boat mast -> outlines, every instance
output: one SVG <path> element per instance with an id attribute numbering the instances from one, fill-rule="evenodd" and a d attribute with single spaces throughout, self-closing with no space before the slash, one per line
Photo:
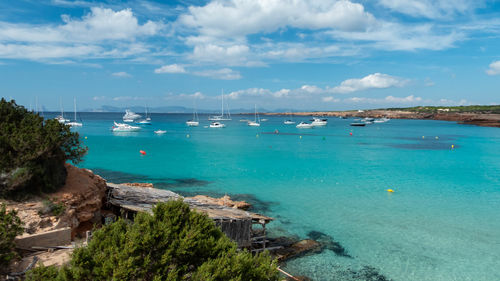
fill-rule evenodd
<path id="1" fill-rule="evenodd" d="M 75 123 L 77 121 L 76 114 L 76 97 L 74 97 L 74 117 Z"/>
<path id="2" fill-rule="evenodd" d="M 221 100 L 222 104 L 221 115 L 222 119 L 224 115 L 224 103 L 223 99 L 224 95 L 223 90 L 222 88 Z"/>

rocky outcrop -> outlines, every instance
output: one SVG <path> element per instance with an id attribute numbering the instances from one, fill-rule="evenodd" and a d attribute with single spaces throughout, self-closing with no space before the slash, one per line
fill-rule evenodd
<path id="1" fill-rule="evenodd" d="M 151 183 L 137 183 L 133 182 L 135 183 L 122 183 L 122 185 L 124 185 L 136 187 L 155 188 L 153 187 L 155 186 Z"/>
<path id="2" fill-rule="evenodd" d="M 106 182 L 102 177 L 94 174 L 91 170 L 78 168 L 68 164 L 66 164 L 68 174 L 65 185 L 55 193 L 50 196 L 56 202 L 62 203 L 65 207 L 66 211 L 61 217 L 60 227 L 68 226 L 72 228 L 74 235 L 90 229 L 94 223 L 100 223 L 100 210 L 102 206 L 107 187 Z"/>
<path id="3" fill-rule="evenodd" d="M 316 241 L 310 239 L 306 239 L 294 243 L 281 249 L 274 251 L 273 254 L 280 262 L 305 255 L 306 254 L 314 253 L 318 253 L 322 251 L 322 248 L 320 243 Z"/>
<path id="4" fill-rule="evenodd" d="M 196 195 L 198 196 L 191 197 L 191 198 L 203 203 L 207 204 L 211 204 L 230 207 L 235 209 L 248 210 L 251 206 L 250 204 L 244 201 L 235 201 L 231 200 L 230 196 L 226 195 L 220 198 L 213 198 L 208 196 L 202 195 Z"/>
<path id="5" fill-rule="evenodd" d="M 100 222 L 100 211 L 106 191 L 106 181 L 102 178 L 91 171 L 86 169 L 82 169 L 66 164 L 66 168 L 68 173 L 65 185 L 55 193 L 47 194 L 43 196 L 35 197 L 23 202 L 6 201 L 8 208 L 17 210 L 18 214 L 24 225 L 26 233 L 31 234 L 46 232 L 66 227 L 72 228 L 72 238 L 77 234 L 82 234 L 87 230 L 91 229 L 94 223 Z"/>

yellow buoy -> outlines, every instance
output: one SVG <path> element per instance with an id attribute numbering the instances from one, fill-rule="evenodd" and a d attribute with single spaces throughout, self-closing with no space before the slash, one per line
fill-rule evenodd
<path id="1" fill-rule="evenodd" d="M 392 189 L 387 189 L 387 192 L 393 193 L 395 191 Z"/>
<path id="2" fill-rule="evenodd" d="M 87 139 L 87 136 L 85 136 L 85 139 Z"/>
<path id="3" fill-rule="evenodd" d="M 260 137 L 258 136 L 260 135 L 256 134 L 256 138 Z"/>
<path id="4" fill-rule="evenodd" d="M 422 136 L 422 139 L 425 139 L 425 136 Z"/>
<path id="5" fill-rule="evenodd" d="M 188 138 L 190 138 L 190 135 L 188 134 L 185 136 Z"/>
<path id="6" fill-rule="evenodd" d="M 302 136 L 301 136 L 298 138 L 302 139 Z"/>
<path id="7" fill-rule="evenodd" d="M 435 139 L 439 139 L 438 135 L 437 137 L 436 135 Z"/>
<path id="8" fill-rule="evenodd" d="M 452 150 L 454 147 L 453 143 L 451 146 Z"/>

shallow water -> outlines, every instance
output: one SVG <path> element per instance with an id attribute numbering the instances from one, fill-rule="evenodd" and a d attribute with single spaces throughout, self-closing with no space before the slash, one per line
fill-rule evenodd
<path id="1" fill-rule="evenodd" d="M 111 181 L 151 181 L 180 193 L 228 194 L 253 200 L 258 210 L 277 219 L 269 225 L 273 234 L 297 235 L 305 239 L 310 231 L 322 232 L 341 244 L 352 258 L 344 257 L 327 250 L 320 254 L 302 257 L 289 262 L 285 269 L 294 274 L 308 276 L 318 280 L 500 280 L 500 129 L 471 126 L 442 121 L 396 120 L 364 127 L 349 127 L 350 120 L 331 118 L 327 127 L 307 130 L 283 124 L 283 117 L 271 117 L 257 129 L 237 121 L 245 117 L 235 115 L 232 121 L 226 121 L 227 129 L 203 128 L 209 124 L 202 114 L 199 127 L 189 128 L 184 123 L 190 115 L 152 114 L 153 125 L 145 127 L 140 133 L 111 133 L 112 120 L 121 120 L 122 114 L 104 113 L 82 113 L 84 127 L 79 130 L 90 152 L 80 166 L 95 170 Z M 158 129 L 167 129 L 167 134 L 158 136 L 152 132 Z M 148 154 L 142 157 L 138 150 L 145 150 Z M 297 122 L 308 118 L 295 118 Z M 385 192 L 389 187 L 394 193 Z"/>

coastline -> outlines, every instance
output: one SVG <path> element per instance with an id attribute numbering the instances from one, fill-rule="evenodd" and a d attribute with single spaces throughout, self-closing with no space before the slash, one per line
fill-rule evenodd
<path id="1" fill-rule="evenodd" d="M 364 117 L 380 118 L 384 117 L 394 119 L 411 119 L 430 120 L 453 121 L 462 124 L 466 124 L 487 127 L 495 127 L 500 128 L 500 114 L 474 113 L 466 113 L 444 112 L 434 113 L 414 112 L 398 110 L 366 110 L 362 111 L 322 111 L 300 112 L 294 112 L 293 116 L 320 116 L 343 117 L 353 117 L 366 118 Z M 263 115 L 277 116 L 281 115 L 286 116 L 293 115 L 290 113 L 260 113 Z"/>

